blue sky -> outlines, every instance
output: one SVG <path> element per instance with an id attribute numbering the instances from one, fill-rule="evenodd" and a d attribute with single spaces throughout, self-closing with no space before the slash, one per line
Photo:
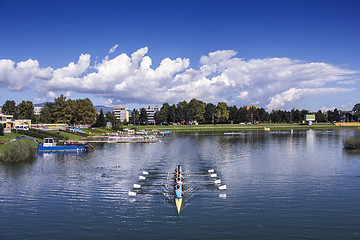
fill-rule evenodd
<path id="1" fill-rule="evenodd" d="M 8 1 L 0 0 L 0 105 L 9 99 L 17 101 L 30 100 L 34 102 L 51 101 L 54 97 L 64 94 L 72 99 L 88 97 L 96 104 L 119 105 L 138 107 L 150 104 L 175 103 L 193 98 L 215 103 L 222 101 L 239 106 L 254 104 L 269 109 L 289 109 L 293 107 L 312 110 L 335 108 L 349 110 L 359 101 L 360 43 L 360 1 L 312 1 L 308 0 L 264 1 L 207 0 L 175 1 Z"/>

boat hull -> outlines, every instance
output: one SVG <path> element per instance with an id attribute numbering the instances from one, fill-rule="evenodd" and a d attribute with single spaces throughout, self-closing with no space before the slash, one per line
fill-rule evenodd
<path id="1" fill-rule="evenodd" d="M 42 146 L 38 147 L 37 150 L 39 152 L 78 152 L 85 151 L 87 150 L 87 146 L 83 145 L 79 146 L 73 145 L 66 145 L 62 146 L 45 146 L 47 147 Z"/>
<path id="2" fill-rule="evenodd" d="M 180 215 L 183 199 L 182 198 L 175 198 L 175 203 L 178 215 L 179 213 Z"/>

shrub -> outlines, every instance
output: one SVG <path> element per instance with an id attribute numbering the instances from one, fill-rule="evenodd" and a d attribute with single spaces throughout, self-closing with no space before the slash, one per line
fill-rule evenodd
<path id="1" fill-rule="evenodd" d="M 17 141 L 7 144 L 5 144 L 3 150 L 2 154 L 0 154 L 0 161 L 9 162 L 26 161 L 30 160 L 34 160 L 36 156 L 36 148 L 33 143 L 28 142 L 24 141 Z"/>
<path id="2" fill-rule="evenodd" d="M 117 131 L 123 131 L 124 127 L 122 126 L 117 125 L 113 125 L 112 128 L 112 130 Z"/>
<path id="3" fill-rule="evenodd" d="M 350 137 L 346 138 L 343 142 L 344 148 L 347 149 L 355 150 L 356 149 L 360 149 L 360 138 L 353 137 Z"/>
<path id="4" fill-rule="evenodd" d="M 4 125 L 0 123 L 0 136 L 4 136 Z"/>

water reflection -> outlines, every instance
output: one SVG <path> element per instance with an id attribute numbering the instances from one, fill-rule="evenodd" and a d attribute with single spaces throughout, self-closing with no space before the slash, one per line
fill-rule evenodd
<path id="1" fill-rule="evenodd" d="M 142 144 L 98 144 L 95 151 L 82 154 L 40 154 L 36 161 L 28 163 L 0 164 L 0 221 L 5 222 L 0 228 L 0 237 L 6 239 L 48 239 L 80 238 L 93 239 L 103 238 L 112 239 L 137 239 L 145 236 L 150 239 L 166 239 L 175 230 L 181 231 L 183 238 L 223 238 L 244 239 L 259 238 L 264 239 L 323 238 L 327 236 L 334 239 L 353 239 L 354 233 L 358 230 L 357 221 L 359 214 L 360 154 L 343 150 L 342 145 L 342 137 L 358 134 L 358 131 L 310 131 L 257 131 L 231 135 L 200 133 L 196 135 L 182 134 L 165 137 L 160 143 Z M 164 187 L 159 185 L 171 184 L 165 173 L 172 172 L 179 162 L 186 171 L 206 174 L 208 169 L 215 169 L 218 176 L 227 187 L 227 191 L 219 191 L 217 184 L 206 182 L 212 179 L 208 176 L 197 176 L 184 178 L 205 182 L 187 183 L 188 187 L 194 188 L 179 219 L 171 203 L 166 201 L 172 198 L 162 193 L 171 191 L 171 187 Z M 129 198 L 128 193 L 134 183 L 151 185 L 138 190 L 141 194 L 135 198 Z M 154 173 L 162 173 L 162 178 L 149 178 L 142 182 L 138 178 L 144 170 Z M 17 232 L 27 232 L 26 237 Z"/>

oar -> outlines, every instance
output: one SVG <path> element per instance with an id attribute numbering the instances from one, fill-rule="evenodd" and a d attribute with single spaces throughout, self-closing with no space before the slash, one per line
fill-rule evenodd
<path id="1" fill-rule="evenodd" d="M 137 196 L 138 194 L 142 194 L 147 195 L 147 194 L 151 195 L 149 194 L 154 195 L 174 195 L 171 193 L 145 193 L 139 192 L 141 193 L 130 191 L 128 191 L 128 195 L 131 196 Z"/>
<path id="2" fill-rule="evenodd" d="M 184 182 L 193 183 L 209 183 L 220 184 L 221 183 L 221 179 L 218 179 L 214 181 L 186 181 Z"/>
<path id="3" fill-rule="evenodd" d="M 217 177 L 217 175 L 218 174 L 214 173 L 209 175 L 208 174 L 204 175 L 185 175 L 185 177 L 193 177 L 191 176 L 196 177 L 205 176 L 209 176 L 213 178 Z"/>
<path id="4" fill-rule="evenodd" d="M 167 179 L 165 180 L 173 179 L 173 178 L 159 177 L 147 177 L 140 175 L 139 178 L 139 180 L 146 180 L 147 178 L 150 179 Z"/>
<path id="5" fill-rule="evenodd" d="M 133 188 L 135 188 L 139 189 L 144 186 L 161 186 L 168 187 L 171 185 L 165 184 L 146 184 L 142 185 L 138 184 L 133 184 Z"/>

